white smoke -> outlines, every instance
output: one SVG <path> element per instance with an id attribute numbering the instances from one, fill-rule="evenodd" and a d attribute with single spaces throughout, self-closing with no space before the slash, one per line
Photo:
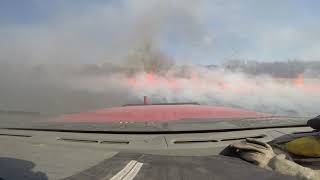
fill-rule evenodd
<path id="1" fill-rule="evenodd" d="M 94 4 L 89 6 L 79 4 L 71 5 L 66 2 L 67 8 L 62 4 L 62 8 L 57 8 L 55 12 L 43 22 L 31 24 L 8 24 L 0 26 L 0 61 L 15 61 L 15 62 L 48 64 L 90 63 L 117 62 L 125 57 L 129 56 L 138 49 L 144 46 L 146 41 L 154 48 L 161 49 L 167 41 L 174 37 L 175 42 L 179 44 L 183 44 L 186 50 L 200 45 L 206 36 L 204 23 L 207 17 L 207 0 L 196 2 L 190 0 L 186 1 L 180 0 L 171 1 L 145 0 L 134 1 L 130 0 L 124 0 L 118 3 L 100 4 L 91 3 Z"/>
<path id="2" fill-rule="evenodd" d="M 150 74 L 142 73 L 135 75 L 135 83 L 132 85 L 134 94 L 139 97 L 146 95 L 158 100 L 166 102 L 198 102 L 202 104 L 214 105 L 241 108 L 281 115 L 304 116 L 312 116 L 320 113 L 317 104 L 320 104 L 319 94 L 320 86 L 320 79 L 306 79 L 304 83 L 300 85 L 294 83 L 295 79 L 283 78 L 276 78 L 265 75 L 255 76 L 239 72 L 232 72 L 221 68 L 212 70 L 195 66 L 192 67 L 193 77 L 179 77 L 170 75 L 162 76 L 153 75 L 150 80 Z"/>

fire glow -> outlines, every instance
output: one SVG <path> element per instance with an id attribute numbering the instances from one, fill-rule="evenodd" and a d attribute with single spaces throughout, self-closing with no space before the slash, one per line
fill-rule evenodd
<path id="1" fill-rule="evenodd" d="M 127 78 L 126 85 L 135 90 L 140 91 L 144 89 L 154 89 L 162 87 L 166 87 L 169 91 L 178 92 L 184 91 L 186 87 L 193 90 L 208 90 L 213 93 L 218 91 L 219 92 L 227 91 L 239 94 L 246 94 L 258 91 L 264 91 L 269 89 L 263 82 L 259 82 L 254 80 L 250 82 L 246 81 L 239 82 L 233 83 L 232 79 L 227 80 L 222 78 L 212 77 L 211 78 L 207 76 L 202 78 L 196 73 L 192 73 L 190 78 L 184 77 L 162 76 L 156 74 L 150 73 L 141 73 Z M 315 83 L 309 82 L 304 76 L 304 74 L 300 74 L 294 79 L 275 78 L 271 80 L 280 85 L 285 85 L 288 87 L 304 93 L 316 93 L 320 92 L 320 82 Z"/>
<path id="2" fill-rule="evenodd" d="M 274 77 L 269 74 L 263 75 L 264 74 L 254 75 L 248 73 L 230 70 L 218 67 L 210 69 L 205 67 L 193 65 L 189 65 L 189 67 L 183 66 L 173 66 L 168 70 L 164 72 L 137 71 L 133 73 L 124 73 L 122 72 L 111 74 L 107 76 L 95 76 L 85 79 L 82 78 L 77 84 L 79 89 L 83 87 L 88 88 L 92 91 L 100 93 L 104 92 L 112 87 L 115 93 L 123 92 L 123 95 L 119 96 L 126 103 L 142 103 L 141 97 L 146 96 L 150 97 L 150 102 L 157 103 L 188 102 L 197 102 L 204 105 L 209 105 L 238 108 L 280 115 L 305 116 L 316 115 L 320 113 L 317 104 L 320 104 L 320 79 L 309 74 L 300 74 L 293 78 Z M 111 98 L 109 98 L 104 101 L 109 102 Z M 72 81 L 73 84 L 78 81 Z"/>

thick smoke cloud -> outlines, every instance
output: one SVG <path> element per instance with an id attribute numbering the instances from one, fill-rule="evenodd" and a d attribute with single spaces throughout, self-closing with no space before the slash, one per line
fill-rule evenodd
<path id="1" fill-rule="evenodd" d="M 154 49 L 162 49 L 168 41 L 172 38 L 177 42 L 184 45 L 186 49 L 194 47 L 194 44 L 201 43 L 206 34 L 204 29 L 205 25 L 203 24 L 207 16 L 205 14 L 207 1 L 198 2 L 177 0 L 173 1 L 142 0 L 138 1 L 125 0 L 118 3 L 101 4 L 81 5 L 72 5 L 77 8 L 71 8 L 72 4 L 65 3 L 65 6 L 69 5 L 69 8 L 63 8 L 58 6 L 52 16 L 47 17 L 44 21 L 32 24 L 4 24 L 0 29 L 0 35 L 1 39 L 0 46 L 0 61 L 30 62 L 35 63 L 47 63 L 51 64 L 60 63 L 66 64 L 71 63 L 92 63 L 117 62 L 122 60 L 145 47 L 146 43 Z"/>
<path id="2" fill-rule="evenodd" d="M 295 65 L 282 63 L 281 68 L 279 64 L 250 62 L 240 63 L 236 61 L 208 66 L 197 65 L 197 60 L 192 52 L 201 49 L 205 52 L 212 51 L 210 44 L 214 43 L 214 36 L 209 33 L 204 24 L 208 19 L 209 8 L 208 1 L 163 1 L 149 0 L 133 1 L 127 0 L 117 4 L 105 6 L 93 5 L 80 12 L 79 9 L 68 9 L 55 16 L 48 18 L 45 23 L 25 24 L 9 24 L 0 28 L 0 109 L 8 109 L 57 114 L 83 111 L 131 103 L 139 103 L 144 95 L 150 96 L 152 102 L 177 102 L 196 101 L 204 104 L 236 107 L 271 113 L 302 116 L 319 114 L 317 107 L 320 105 L 319 90 L 319 78 L 314 68 L 317 63 L 308 66 L 302 62 L 294 62 Z M 168 46 L 168 42 L 176 41 L 175 45 L 183 48 L 190 59 L 177 59 L 170 49 L 176 48 Z"/>
<path id="3" fill-rule="evenodd" d="M 130 85 L 140 97 L 147 95 L 158 101 L 173 102 L 191 102 L 195 101 L 203 104 L 241 108 L 281 115 L 300 116 L 313 116 L 319 114 L 319 110 L 317 106 L 320 102 L 319 98 L 320 82 L 318 78 L 308 76 L 308 78 L 301 74 L 294 78 L 286 78 L 273 76 L 274 71 L 258 75 L 246 73 L 242 71 L 232 71 L 223 67 L 219 67 L 211 68 L 192 65 L 183 70 L 185 74 L 177 75 L 177 71 L 181 73 L 181 69 L 175 69 L 164 76 L 153 75 L 143 72 L 135 75 L 134 78 L 129 80 Z M 291 74 L 290 70 L 287 70 L 287 75 Z"/>
<path id="4" fill-rule="evenodd" d="M 1 69 L 0 84 L 0 109 L 11 109 L 27 111 L 35 111 L 59 113 L 73 112 L 124 104 L 136 100 L 135 94 L 118 82 L 124 76 L 142 71 L 148 72 L 165 73 L 173 63 L 169 56 L 161 50 L 164 42 L 169 35 L 174 35 L 182 43 L 189 44 L 202 36 L 201 26 L 197 26 L 203 21 L 203 8 L 207 2 L 205 1 L 199 3 L 176 1 L 135 1 L 126 0 L 119 3 L 101 4 L 71 4 L 65 3 L 55 5 L 55 13 L 42 21 L 29 24 L 2 24 L 0 30 L 0 65 Z M 101 72 L 99 67 L 104 67 Z M 174 29 L 169 28 L 174 25 Z"/>
<path id="5" fill-rule="evenodd" d="M 292 73 L 289 69 L 285 77 L 275 75 L 274 71 L 267 72 L 263 71 L 259 75 L 247 72 L 243 68 L 232 69 L 228 66 L 175 65 L 167 64 L 165 60 L 163 65 L 159 65 L 160 69 L 134 69 L 130 66 L 124 65 L 111 65 L 107 63 L 103 65 L 41 65 L 35 66 L 27 65 L 1 64 L 0 79 L 1 85 L 0 89 L 1 109 L 32 111 L 55 114 L 76 112 L 121 105 L 129 103 L 141 103 L 143 96 L 148 95 L 153 103 L 174 102 L 198 102 L 202 104 L 242 108 L 281 115 L 302 116 L 312 116 L 318 114 L 320 82 L 316 73 L 301 73 L 293 77 L 288 77 Z M 314 72 L 314 70 L 307 69 L 302 72 Z M 264 63 L 262 66 L 269 67 Z"/>

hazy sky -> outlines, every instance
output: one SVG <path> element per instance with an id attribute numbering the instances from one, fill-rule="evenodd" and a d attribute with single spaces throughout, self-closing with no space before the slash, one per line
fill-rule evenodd
<path id="1" fill-rule="evenodd" d="M 25 62 L 34 61 L 38 63 L 101 63 L 105 61 L 113 61 L 129 54 L 140 47 L 146 41 L 152 41 L 153 46 L 160 49 L 180 62 L 190 62 L 207 64 L 220 62 L 232 58 L 242 58 L 263 61 L 297 59 L 312 60 L 320 60 L 320 27 L 319 23 L 320 13 L 320 0 L 267 0 L 263 1 L 251 0 L 198 0 L 111 0 L 107 1 L 99 0 L 55 0 L 0 0 L 0 61 L 10 61 Z"/>

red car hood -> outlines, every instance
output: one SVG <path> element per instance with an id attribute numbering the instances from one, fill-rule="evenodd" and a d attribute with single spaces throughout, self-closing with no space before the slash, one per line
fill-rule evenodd
<path id="1" fill-rule="evenodd" d="M 217 119 L 252 118 L 257 118 L 268 117 L 273 116 L 270 114 L 262 113 L 240 109 L 231 108 L 223 107 L 207 106 L 197 105 L 140 105 L 142 106 L 136 105 L 138 106 L 129 106 L 109 108 L 99 110 L 90 112 L 84 112 L 62 116 L 54 120 L 56 121 L 69 122 L 133 122 L 162 122 L 179 120 L 186 119 L 208 119 L 212 120 Z"/>

